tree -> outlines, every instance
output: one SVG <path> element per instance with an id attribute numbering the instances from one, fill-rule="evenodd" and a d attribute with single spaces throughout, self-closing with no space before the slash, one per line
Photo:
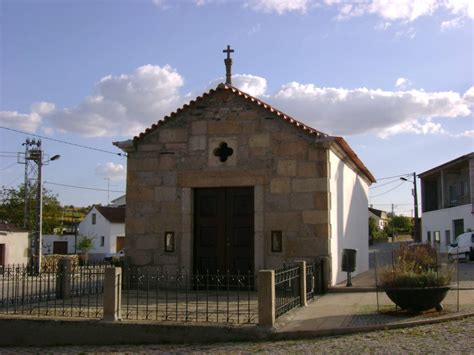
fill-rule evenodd
<path id="1" fill-rule="evenodd" d="M 95 237 L 93 237 L 82 235 L 81 239 L 77 245 L 77 249 L 83 253 L 84 262 L 88 262 L 88 255 L 89 251 L 93 249 L 94 245 L 94 241 Z"/>
<path id="2" fill-rule="evenodd" d="M 380 230 L 380 229 L 375 218 L 371 217 L 369 217 L 369 235 L 371 238 L 371 240 L 380 240 L 385 239 L 387 238 L 387 234 L 385 228 L 384 230 Z"/>
<path id="3" fill-rule="evenodd" d="M 396 215 L 394 216 L 393 217 L 393 225 L 394 233 L 397 234 L 412 234 L 413 230 L 412 218 L 400 215 Z"/>
<path id="4" fill-rule="evenodd" d="M 9 188 L 2 186 L 0 193 L 0 221 L 13 224 L 17 226 L 23 226 L 24 212 L 25 189 L 23 184 L 15 188 Z M 52 191 L 43 188 L 43 220 L 42 229 L 44 234 L 53 233 L 55 227 L 61 226 L 62 208 L 57 197 Z M 29 193 L 29 199 L 28 199 L 30 214 L 29 212 L 28 219 L 29 229 L 33 228 L 35 221 L 35 201 L 34 196 L 36 196 L 36 187 L 31 187 Z"/>

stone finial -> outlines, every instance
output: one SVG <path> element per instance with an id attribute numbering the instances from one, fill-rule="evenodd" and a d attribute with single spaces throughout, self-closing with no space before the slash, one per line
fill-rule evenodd
<path id="1" fill-rule="evenodd" d="M 227 54 L 227 58 L 224 59 L 224 61 L 226 68 L 226 84 L 232 85 L 231 78 L 231 73 L 232 59 L 229 54 L 234 52 L 234 49 L 231 49 L 229 44 L 228 46 L 227 44 L 227 48 L 223 50 L 224 51 L 222 52 Z"/>

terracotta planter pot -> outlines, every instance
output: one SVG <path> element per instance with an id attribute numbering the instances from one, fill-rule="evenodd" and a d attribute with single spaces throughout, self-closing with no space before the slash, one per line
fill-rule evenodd
<path id="1" fill-rule="evenodd" d="M 450 288 L 449 286 L 442 286 L 438 287 L 410 288 L 388 288 L 384 289 L 388 297 L 397 305 L 402 309 L 416 311 L 423 311 L 435 308 L 439 310 L 443 309 L 441 303 L 446 296 Z"/>

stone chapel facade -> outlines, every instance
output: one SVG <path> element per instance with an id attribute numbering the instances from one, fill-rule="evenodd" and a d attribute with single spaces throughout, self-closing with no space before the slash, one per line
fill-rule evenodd
<path id="1" fill-rule="evenodd" d="M 216 89 L 211 90 L 171 114 L 131 140 L 113 143 L 128 153 L 126 210 L 126 253 L 134 265 L 153 265 L 174 271 L 177 267 L 192 270 L 227 270 L 244 272 L 281 267 L 283 263 L 298 260 L 312 260 L 324 255 L 331 259 L 332 275 L 330 281 L 333 285 L 346 277 L 340 271 L 341 248 L 358 248 L 357 272 L 368 270 L 368 186 L 376 180 L 343 138 L 330 136 L 307 126 L 256 98 L 249 95 L 228 84 L 219 84 Z"/>

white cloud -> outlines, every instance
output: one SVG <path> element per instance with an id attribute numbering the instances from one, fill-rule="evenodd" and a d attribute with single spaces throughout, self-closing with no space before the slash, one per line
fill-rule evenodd
<path id="1" fill-rule="evenodd" d="M 312 2 L 311 0 L 251 0 L 245 4 L 246 6 L 251 8 L 256 11 L 260 11 L 266 13 L 274 13 L 283 14 L 287 12 L 296 12 L 305 13 Z"/>
<path id="2" fill-rule="evenodd" d="M 384 31 L 382 30 L 386 30 L 392 25 L 391 22 L 382 22 L 378 23 L 378 24 L 374 26 L 374 29 Z"/>
<path id="3" fill-rule="evenodd" d="M 464 23 L 464 19 L 462 17 L 458 17 L 448 21 L 443 21 L 441 24 L 441 30 L 444 31 L 452 30 L 458 28 L 462 27 Z"/>
<path id="4" fill-rule="evenodd" d="M 430 15 L 440 6 L 440 0 L 399 0 L 395 1 L 391 0 L 377 0 L 354 2 L 348 2 L 340 0 L 325 0 L 326 5 L 331 6 L 335 6 L 339 12 L 337 19 L 346 19 L 367 14 L 373 14 L 378 16 L 385 20 L 392 21 L 404 21 L 411 22 L 421 16 Z"/>
<path id="5" fill-rule="evenodd" d="M 96 175 L 101 176 L 105 178 L 109 178 L 112 180 L 124 180 L 126 175 L 126 171 L 125 167 L 121 164 L 116 164 L 112 162 L 107 162 L 103 164 L 101 163 L 97 164 L 95 169 Z"/>
<path id="6" fill-rule="evenodd" d="M 233 85 L 243 91 L 248 93 L 253 96 L 261 96 L 265 94 L 267 87 L 267 83 L 266 79 L 261 77 L 248 74 L 237 74 L 232 77 Z"/>
<path id="7" fill-rule="evenodd" d="M 410 27 L 406 28 L 405 27 L 395 32 L 395 37 L 398 38 L 403 38 L 414 39 L 416 35 L 416 32 L 414 27 Z"/>
<path id="8" fill-rule="evenodd" d="M 451 134 L 452 137 L 457 138 L 474 138 L 474 130 L 466 130 L 466 131 L 456 134 Z"/>
<path id="9" fill-rule="evenodd" d="M 472 19 L 474 18 L 474 2 L 471 0 L 444 0 L 444 5 L 452 14 L 468 17 Z"/>
<path id="10" fill-rule="evenodd" d="M 267 82 L 265 78 L 249 74 L 236 74 L 232 76 L 232 85 L 249 94 L 253 96 L 259 97 L 264 95 L 266 91 L 267 87 Z M 226 80 L 222 77 L 217 79 L 210 82 L 208 89 L 214 88 L 220 83 L 224 82 Z"/>
<path id="11" fill-rule="evenodd" d="M 474 86 L 472 86 L 464 93 L 463 98 L 464 100 L 472 105 L 474 105 Z"/>
<path id="12" fill-rule="evenodd" d="M 145 65 L 136 69 L 134 73 L 117 76 L 110 75 L 103 78 L 96 84 L 95 93 L 87 98 L 76 107 L 60 109 L 56 110 L 49 114 L 44 116 L 45 121 L 51 126 L 61 131 L 71 131 L 86 136 L 106 136 L 121 135 L 126 136 L 136 134 L 168 114 L 182 104 L 183 99 L 178 90 L 183 84 L 183 79 L 176 70 L 167 65 L 163 67 L 150 65 Z"/>
<path id="13" fill-rule="evenodd" d="M 0 111 L 0 121 L 2 125 L 11 128 L 15 128 L 29 132 L 34 133 L 42 122 L 42 116 L 49 113 L 53 112 L 55 108 L 54 104 L 46 102 L 39 102 L 32 104 L 31 108 L 31 112 L 27 114 L 14 111 Z"/>
<path id="14" fill-rule="evenodd" d="M 472 114 L 471 108 L 474 104 L 474 87 L 469 88 L 464 94 L 449 91 L 441 92 L 427 92 L 420 90 L 403 91 L 410 83 L 408 79 L 401 77 L 396 80 L 396 91 L 362 88 L 351 89 L 327 87 L 291 82 L 284 85 L 273 94 L 267 94 L 267 82 L 265 78 L 248 74 L 235 74 L 233 78 L 233 85 L 254 96 L 261 97 L 276 107 L 315 128 L 331 134 L 348 135 L 371 133 L 384 137 L 400 133 L 429 134 L 447 134 L 442 125 L 442 119 L 464 117 Z M 58 130 L 92 137 L 103 136 L 122 136 L 129 137 L 139 133 L 197 95 L 195 94 L 182 95 L 179 91 L 183 84 L 183 79 L 179 73 L 168 65 L 160 66 L 145 65 L 136 69 L 133 73 L 116 76 L 106 76 L 97 83 L 94 94 L 86 98 L 75 107 L 58 109 L 51 103 L 37 103 L 33 105 L 31 113 L 7 112 L 0 113 L 3 125 L 33 132 L 41 125 L 41 129 L 49 134 Z M 213 88 L 223 79 L 218 79 L 209 85 Z"/>
<path id="15" fill-rule="evenodd" d="M 277 107 L 299 119 L 311 126 L 331 134 L 348 135 L 371 133 L 384 137 L 405 132 L 422 134 L 443 133 L 441 126 L 431 122 L 431 118 L 447 118 L 464 117 L 471 114 L 469 103 L 459 93 L 451 92 L 427 92 L 419 90 L 401 91 L 394 91 L 375 90 L 364 88 L 351 89 L 335 88 L 321 88 L 311 84 L 302 84 L 293 82 L 283 86 L 270 100 Z"/>
<path id="16" fill-rule="evenodd" d="M 395 86 L 397 89 L 404 90 L 406 89 L 412 85 L 411 81 L 406 78 L 400 77 L 396 79 Z"/>
<path id="17" fill-rule="evenodd" d="M 444 21 L 441 25 L 442 29 L 455 28 L 463 24 L 462 18 L 474 18 L 474 1 L 470 0 L 380 0 L 355 1 L 351 2 L 343 0 L 323 0 L 327 7 L 335 7 L 338 12 L 336 19 L 342 20 L 365 15 L 375 15 L 388 22 L 377 25 L 375 29 L 386 29 L 385 24 L 395 21 L 398 21 L 403 23 L 412 22 L 423 16 L 430 16 L 439 10 L 444 10 L 453 15 L 457 15 L 456 19 L 449 21 Z"/>

